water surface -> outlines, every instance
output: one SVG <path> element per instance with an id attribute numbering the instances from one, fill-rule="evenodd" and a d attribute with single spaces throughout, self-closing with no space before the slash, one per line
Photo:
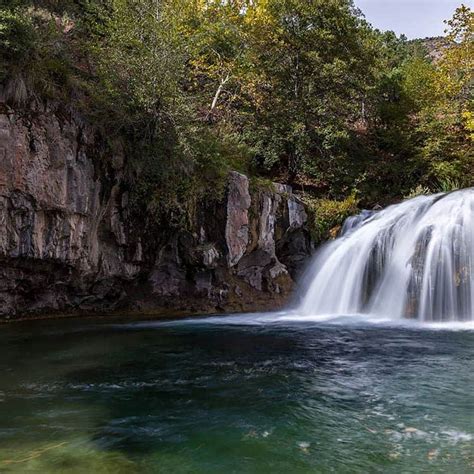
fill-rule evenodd
<path id="1" fill-rule="evenodd" d="M 472 472 L 474 468 L 474 413 L 474 332 L 370 324 L 362 322 L 355 324 L 248 317 L 164 323 L 118 324 L 105 321 L 53 321 L 16 324 L 0 327 L 0 472 L 210 473 L 409 472 Z"/>

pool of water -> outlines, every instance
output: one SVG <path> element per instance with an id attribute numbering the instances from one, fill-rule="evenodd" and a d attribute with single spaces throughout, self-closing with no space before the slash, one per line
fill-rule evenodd
<path id="1" fill-rule="evenodd" d="M 258 321 L 252 315 L 245 317 L 158 323 L 123 324 L 106 320 L 64 320 L 11 324 L 0 328 L 0 472 L 81 473 L 261 473 L 474 472 L 474 331 L 368 324 L 336 324 L 329 321 L 297 321 L 269 318 Z"/>

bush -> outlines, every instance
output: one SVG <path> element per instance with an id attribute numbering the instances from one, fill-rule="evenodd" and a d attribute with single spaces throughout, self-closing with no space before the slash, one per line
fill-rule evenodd
<path id="1" fill-rule="evenodd" d="M 310 215 L 308 221 L 313 239 L 317 242 L 321 242 L 330 238 L 335 238 L 345 219 L 357 213 L 359 200 L 354 191 L 345 199 L 341 201 L 325 199 L 315 199 L 307 195 L 302 196 L 303 201 L 306 205 Z"/>
<path id="2" fill-rule="evenodd" d="M 31 19 L 16 10 L 5 9 L 0 11 L 0 81 L 4 81 L 13 70 L 20 69 L 31 59 L 32 52 L 34 51 L 36 42 L 36 34 Z"/>

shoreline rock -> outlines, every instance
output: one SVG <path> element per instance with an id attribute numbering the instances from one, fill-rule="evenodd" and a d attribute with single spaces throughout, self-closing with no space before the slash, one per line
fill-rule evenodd
<path id="1" fill-rule="evenodd" d="M 127 309 L 138 311 L 166 308 L 196 312 L 245 311 L 277 308 L 285 304 L 302 265 L 311 254 L 312 246 L 306 226 L 307 217 L 303 205 L 288 186 L 276 183 L 273 190 L 251 191 L 249 179 L 243 174 L 230 172 L 226 197 L 219 202 L 201 203 L 197 212 L 197 227 L 192 231 L 176 231 L 164 228 L 152 239 L 144 230 L 133 224 L 124 178 L 125 154 L 120 150 L 104 164 L 99 161 L 104 147 L 99 134 L 78 116 L 60 117 L 50 110 L 21 113 L 4 106 L 0 115 L 0 318 L 39 314 Z"/>

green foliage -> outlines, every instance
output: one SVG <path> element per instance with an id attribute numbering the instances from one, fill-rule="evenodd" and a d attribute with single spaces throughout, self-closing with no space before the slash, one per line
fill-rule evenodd
<path id="1" fill-rule="evenodd" d="M 393 196 L 409 194 L 409 190 L 420 186 L 435 192 L 454 187 L 467 187 L 473 184 L 473 167 L 474 163 L 470 117 L 473 104 L 471 87 L 474 56 L 472 36 L 473 13 L 464 5 L 457 10 L 452 20 L 447 22 L 450 29 L 446 38 L 428 40 L 431 57 L 421 41 L 409 43 L 399 40 L 387 49 L 391 53 L 385 57 L 378 86 L 373 97 L 373 102 L 376 106 L 372 125 L 369 129 L 371 135 L 374 156 L 383 157 L 383 161 L 373 165 L 378 176 L 386 174 L 381 183 Z M 377 191 L 380 196 L 388 193 L 381 188 Z M 368 183 L 373 188 L 373 180 Z"/>
<path id="2" fill-rule="evenodd" d="M 469 186 L 473 184 L 472 177 L 474 169 L 474 159 L 473 146 L 470 118 L 474 109 L 474 100 L 472 84 L 474 79 L 474 13 L 464 5 L 457 9 L 452 19 L 447 22 L 448 26 L 447 45 L 434 71 L 433 86 L 435 94 L 432 104 L 426 104 L 419 115 L 418 120 L 418 125 L 425 138 L 421 148 L 422 157 L 430 163 L 430 170 L 429 179 L 443 188 L 451 189 L 454 182 L 458 186 Z"/>
<path id="3" fill-rule="evenodd" d="M 434 57 L 424 41 L 411 42 L 392 33 L 373 30 L 349 0 L 92 0 L 11 0 L 8 7 L 0 7 L 0 81 L 9 102 L 19 107 L 32 99 L 72 102 L 112 141 L 121 139 L 128 157 L 131 200 L 137 211 L 181 226 L 190 224 L 197 201 L 222 196 L 228 171 L 234 168 L 255 176 L 252 182 L 287 181 L 313 194 L 319 217 L 315 221 L 315 232 L 320 240 L 357 205 L 352 190 L 356 189 L 363 205 L 388 202 L 418 189 L 436 191 L 472 185 L 474 121 L 472 89 L 473 53 L 473 11 L 462 5 L 449 22 L 447 38 L 434 41 L 440 50 Z"/>
<path id="4" fill-rule="evenodd" d="M 4 82 L 5 96 L 15 102 L 20 103 L 24 102 L 28 97 L 27 85 L 23 73 L 24 65 L 29 63 L 36 54 L 36 45 L 37 37 L 31 19 L 22 14 L 16 9 L 11 8 L 9 9 L 0 9 L 0 82 Z"/>
<path id="5" fill-rule="evenodd" d="M 309 174 L 316 180 L 321 179 L 321 169 L 330 158 L 341 153 L 348 141 L 350 132 L 348 124 L 360 115 L 360 103 L 372 78 L 373 61 L 371 33 L 354 13 L 351 2 L 342 0 L 305 2 L 294 0 L 269 2 L 263 20 L 258 25 L 258 30 L 251 30 L 252 61 L 258 74 L 254 79 L 253 90 L 257 96 L 252 102 L 259 105 L 253 109 L 252 119 L 246 127 L 246 134 L 255 152 L 255 161 L 260 168 L 276 172 L 285 172 L 290 180 L 297 180 L 299 175 Z"/>
<path id="6" fill-rule="evenodd" d="M 257 176 L 253 176 L 250 181 L 250 187 L 251 193 L 260 192 L 271 192 L 269 193 L 275 192 L 275 184 L 271 179 L 263 177 Z"/>
<path id="7" fill-rule="evenodd" d="M 451 178 L 447 177 L 449 178 L 439 178 L 440 183 L 439 190 L 442 192 L 449 192 L 460 189 L 464 187 L 461 183 L 457 178 Z"/>
<path id="8" fill-rule="evenodd" d="M 188 38 L 182 35 L 183 19 L 175 15 L 178 2 L 160 2 L 145 0 L 126 1 L 114 0 L 109 3 L 108 15 L 90 48 L 97 70 L 99 81 L 94 82 L 89 89 L 96 105 L 101 104 L 94 112 L 96 118 L 107 127 L 113 124 L 114 132 L 126 137 L 134 171 L 131 199 L 136 209 L 144 211 L 173 225 L 189 227 L 196 203 L 205 198 L 217 199 L 223 194 L 226 177 L 230 169 L 244 169 L 247 158 L 247 148 L 235 131 L 225 126 L 211 127 L 200 118 L 200 101 L 191 99 L 183 80 L 188 72 L 190 58 Z"/>
<path id="9" fill-rule="evenodd" d="M 21 14 L 17 10 L 9 9 L 4 9 L 0 11 L 0 50 L 2 51 L 1 62 L 0 78 L 5 80 L 7 73 L 7 68 L 12 68 L 28 60 L 35 45 L 36 35 L 32 24 L 31 19 Z"/>
<path id="10" fill-rule="evenodd" d="M 353 192 L 345 199 L 340 201 L 325 199 L 316 199 L 305 194 L 302 197 L 305 204 L 309 212 L 309 225 L 313 238 L 317 242 L 321 242 L 330 238 L 335 238 L 341 227 L 345 219 L 357 212 L 359 201 L 355 192 Z"/>
<path id="11" fill-rule="evenodd" d="M 7 101 L 16 105 L 20 105 L 33 96 L 38 95 L 45 99 L 52 99 L 69 101 L 73 86 L 73 60 L 70 47 L 67 43 L 68 32 L 72 22 L 67 16 L 59 17 L 42 8 L 35 8 L 27 2 L 12 2 L 12 7 L 0 9 L 0 80 L 5 88 Z"/>

